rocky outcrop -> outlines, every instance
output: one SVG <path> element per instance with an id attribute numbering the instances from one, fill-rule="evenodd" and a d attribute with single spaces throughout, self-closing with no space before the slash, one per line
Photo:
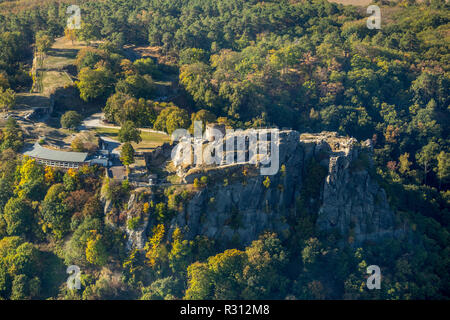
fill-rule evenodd
<path id="1" fill-rule="evenodd" d="M 160 166 L 166 161 L 170 158 L 171 154 L 172 147 L 170 143 L 164 143 L 163 145 L 159 146 L 150 152 L 146 152 L 144 155 L 147 166 L 150 164 L 153 166 Z"/>
<path id="2" fill-rule="evenodd" d="M 125 231 L 127 235 L 127 242 L 126 246 L 128 250 L 132 248 L 142 249 L 145 245 L 147 239 L 146 235 L 146 231 L 149 223 L 149 219 L 148 215 L 144 214 L 142 207 L 138 204 L 143 202 L 138 200 L 141 193 L 136 191 L 131 194 L 127 206 L 128 209 L 126 213 L 127 217 L 125 227 Z M 140 221 L 139 226 L 133 229 L 130 228 L 129 221 L 136 217 L 140 217 Z"/>
<path id="3" fill-rule="evenodd" d="M 397 218 L 389 206 L 385 192 L 371 175 L 372 162 L 371 158 L 372 148 L 369 140 L 360 144 L 354 138 L 340 137 L 336 133 L 324 132 L 317 134 L 303 134 L 290 130 L 280 131 L 276 141 L 279 158 L 279 172 L 269 176 L 261 175 L 261 162 L 251 162 L 252 156 L 248 154 L 248 150 L 234 150 L 248 155 L 240 163 L 212 165 L 179 165 L 176 170 L 184 184 L 176 185 L 177 190 L 189 190 L 190 197 L 183 197 L 184 205 L 177 205 L 178 212 L 170 222 L 168 236 L 178 227 L 182 229 L 186 239 L 192 239 L 199 235 L 203 235 L 213 239 L 224 247 L 248 245 L 266 231 L 276 232 L 280 238 L 287 238 L 293 231 L 293 222 L 306 211 L 313 216 L 318 231 L 339 233 L 341 236 L 339 241 L 357 245 L 367 240 L 376 241 L 388 237 L 398 237 L 405 233 L 397 225 Z M 161 202 L 164 197 L 162 187 L 155 186 L 151 189 L 145 188 L 133 190 L 127 204 L 127 209 L 119 214 L 125 219 L 115 225 L 127 232 L 127 249 L 144 247 L 149 229 L 158 223 L 153 217 L 152 209 L 145 211 L 142 205 L 154 201 L 156 196 Z M 170 149 L 166 146 L 155 153 L 153 159 L 158 161 L 168 157 Z M 105 213 L 111 211 L 111 204 L 104 199 Z M 191 185 L 195 178 L 201 181 L 199 187 Z M 135 217 L 140 217 L 138 225 Z M 203 177 L 207 177 L 206 186 Z M 241 147 L 248 148 L 244 143 Z M 241 132 L 235 135 L 245 134 Z"/>
<path id="4" fill-rule="evenodd" d="M 105 223 L 112 227 L 121 229 L 127 236 L 126 248 L 130 250 L 134 248 L 140 249 L 144 248 L 147 238 L 147 233 L 149 225 L 151 221 L 150 216 L 149 204 L 153 197 L 153 193 L 147 188 L 139 188 L 132 191 L 129 198 L 126 206 L 126 210 L 121 211 L 113 207 L 112 202 L 102 195 L 100 199 L 103 203 L 105 215 Z"/>
<path id="5" fill-rule="evenodd" d="M 365 240 L 375 240 L 399 235 L 395 225 L 395 214 L 389 207 L 385 192 L 369 174 L 371 150 L 369 146 L 359 144 L 355 139 L 338 136 L 334 133 L 326 132 L 319 134 L 300 134 L 295 131 L 287 130 L 279 132 L 279 163 L 282 170 L 268 178 L 259 174 L 258 165 L 243 163 L 232 165 L 206 166 L 192 166 L 180 171 L 182 176 L 187 182 L 191 182 L 193 177 L 208 176 L 210 183 L 198 192 L 186 203 L 184 211 L 177 215 L 171 222 L 171 229 L 181 226 L 188 238 L 193 238 L 197 235 L 205 235 L 223 244 L 237 243 L 247 245 L 265 231 L 276 231 L 282 238 L 288 236 L 291 229 L 288 223 L 289 217 L 296 214 L 298 202 L 308 173 L 309 164 L 313 161 L 327 169 L 326 177 L 319 182 L 321 191 L 318 197 L 303 200 L 312 202 L 317 201 L 318 212 L 316 226 L 320 231 L 338 231 L 348 242 L 359 243 Z"/>
<path id="6" fill-rule="evenodd" d="M 329 164 L 328 175 L 325 180 L 323 188 L 322 201 L 317 221 L 317 226 L 319 230 L 338 230 L 341 234 L 350 236 L 357 243 L 366 240 L 376 240 L 382 237 L 395 235 L 395 215 L 389 207 L 385 191 L 372 179 L 367 169 L 352 167 L 359 165 L 354 161 L 358 161 L 357 154 L 358 149 L 352 149 L 348 154 L 338 155 L 334 155 L 329 158 Z"/>

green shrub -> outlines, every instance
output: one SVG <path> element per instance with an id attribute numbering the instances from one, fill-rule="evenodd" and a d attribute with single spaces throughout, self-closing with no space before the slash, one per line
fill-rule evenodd
<path id="1" fill-rule="evenodd" d="M 140 219 L 139 215 L 128 220 L 127 225 L 128 229 L 132 230 L 136 230 L 140 227 L 141 223 L 141 217 Z"/>

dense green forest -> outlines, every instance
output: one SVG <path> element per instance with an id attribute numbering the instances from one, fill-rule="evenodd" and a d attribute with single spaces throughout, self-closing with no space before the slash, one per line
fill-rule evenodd
<path id="1" fill-rule="evenodd" d="M 14 93 L 29 90 L 33 82 L 29 72 L 34 50 L 46 51 L 54 38 L 65 35 L 87 42 L 103 41 L 97 46 L 79 50 L 76 61 L 76 87 L 82 100 L 99 104 L 110 122 L 139 127 L 150 127 L 170 133 L 178 127 L 190 128 L 192 120 L 218 121 L 235 128 L 266 127 L 292 128 L 301 132 L 333 131 L 362 140 L 371 139 L 374 150 L 375 175 L 388 194 L 390 206 L 409 223 L 412 231 L 409 241 L 391 239 L 358 247 L 338 245 L 333 235 L 318 234 L 311 221 L 295 221 L 293 227 L 296 231 L 284 242 L 274 233 L 264 234 L 249 246 L 224 247 L 205 237 L 187 241 L 179 228 L 168 237 L 168 223 L 189 195 L 172 193 L 169 187 L 156 205 L 152 202 L 141 210 L 153 210 L 157 219 L 144 250 L 126 251 L 124 233 L 106 222 L 100 197 L 106 194 L 118 210 L 123 209 L 130 193 L 130 184 L 104 181 L 102 169 L 92 167 L 64 172 L 43 167 L 18 153 L 24 142 L 24 131 L 10 118 L 0 132 L 0 298 L 9 299 L 331 299 L 448 299 L 450 295 L 450 161 L 449 126 L 450 10 L 445 1 L 433 0 L 418 4 L 413 1 L 378 3 L 383 11 L 381 30 L 367 29 L 365 8 L 339 5 L 322 0 L 220 0 L 107 0 L 103 1 L 75 1 L 81 8 L 81 29 L 72 34 L 66 29 L 67 3 L 51 2 L 0 14 L 0 105 L 7 106 Z M 367 291 L 364 287 L 365 271 L 369 261 L 376 261 L 384 269 L 382 290 Z M 168 74 L 176 76 L 177 98 L 166 102 L 156 101 L 156 84 Z M 133 60 L 124 48 L 129 45 L 158 47 L 162 59 L 144 58 Z M 69 290 L 66 286 L 66 267 L 73 263 L 82 267 L 82 290 Z M 317 183 L 313 176 L 306 186 L 313 188 Z"/>

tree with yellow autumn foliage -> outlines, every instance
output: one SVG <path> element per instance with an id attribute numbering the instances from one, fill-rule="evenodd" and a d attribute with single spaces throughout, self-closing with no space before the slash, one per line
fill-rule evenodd
<path id="1" fill-rule="evenodd" d="M 78 39 L 77 38 L 76 35 L 76 30 L 74 29 L 65 28 L 64 33 L 66 39 L 71 41 L 72 45 L 74 44 L 74 40 Z"/>
<path id="2" fill-rule="evenodd" d="M 174 273 L 185 272 L 190 262 L 191 250 L 192 243 L 186 240 L 183 240 L 183 237 L 180 228 L 176 228 L 172 235 L 172 246 L 170 251 L 168 255 L 169 263 L 170 267 Z"/>
<path id="3" fill-rule="evenodd" d="M 46 184 L 49 185 L 53 184 L 55 181 L 55 171 L 53 167 L 51 167 L 47 166 L 46 168 L 45 166 L 45 170 L 44 179 Z"/>
<path id="4" fill-rule="evenodd" d="M 17 180 L 15 188 L 15 194 L 20 198 L 28 198 L 32 200 L 40 200 L 45 195 L 45 191 L 44 170 L 42 166 L 38 165 L 34 159 L 29 158 L 25 157 L 22 162 L 22 163 L 17 169 Z"/>
<path id="5" fill-rule="evenodd" d="M 91 235 L 87 243 L 85 252 L 86 256 L 86 260 L 90 263 L 97 266 L 102 266 L 106 264 L 107 260 L 107 251 L 104 243 L 102 237 L 102 235 L 98 234 L 96 230 L 91 230 Z"/>
<path id="6" fill-rule="evenodd" d="M 152 231 L 153 235 L 146 244 L 144 249 L 146 253 L 147 263 L 157 274 L 162 272 L 167 263 L 168 255 L 166 247 L 164 243 L 163 244 L 163 240 L 165 233 L 165 229 L 163 224 L 159 224 L 154 227 Z"/>

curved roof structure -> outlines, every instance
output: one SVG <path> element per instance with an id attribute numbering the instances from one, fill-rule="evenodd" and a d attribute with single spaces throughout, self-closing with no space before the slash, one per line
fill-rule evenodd
<path id="1" fill-rule="evenodd" d="M 23 155 L 35 158 L 43 159 L 48 160 L 66 162 L 86 162 L 88 157 L 88 153 L 82 152 L 71 152 L 61 151 L 49 149 L 42 147 L 37 141 L 33 146 L 24 152 L 23 151 Z"/>

